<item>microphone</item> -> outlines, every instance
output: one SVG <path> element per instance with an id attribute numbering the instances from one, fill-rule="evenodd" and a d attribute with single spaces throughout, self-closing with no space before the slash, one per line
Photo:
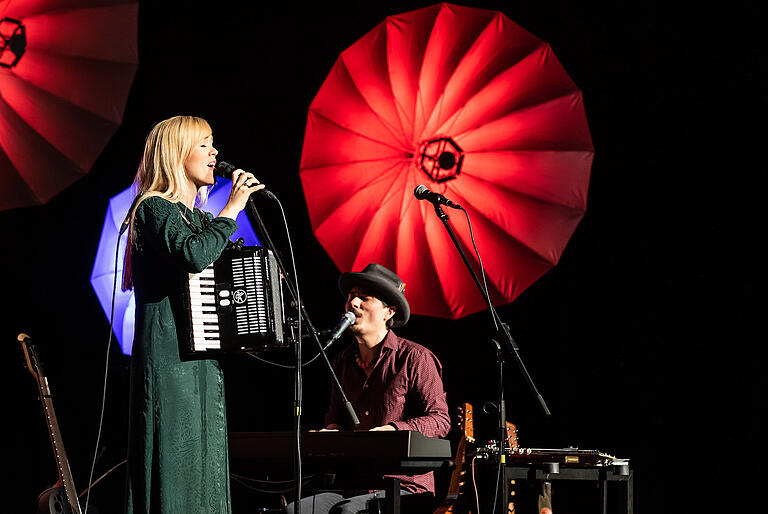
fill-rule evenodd
<path id="1" fill-rule="evenodd" d="M 328 342 L 325 344 L 324 350 L 328 348 L 332 343 L 336 341 L 347 328 L 355 323 L 356 317 L 354 313 L 347 311 L 342 317 Z"/>
<path id="2" fill-rule="evenodd" d="M 121 226 L 119 230 L 119 234 L 118 237 L 121 237 L 128 228 L 130 224 L 131 216 L 141 196 L 137 194 L 134 199 Z"/>
<path id="3" fill-rule="evenodd" d="M 225 161 L 218 161 L 214 169 L 214 175 L 225 179 L 232 180 L 232 176 L 237 167 Z M 272 199 L 276 199 L 275 195 L 271 192 L 266 189 L 263 189 L 257 192 Z M 249 187 L 255 187 L 255 183 L 254 185 Z"/>
<path id="4" fill-rule="evenodd" d="M 414 191 L 414 196 L 420 200 L 427 200 L 436 205 L 443 205 L 457 209 L 464 209 L 458 204 L 453 202 L 442 195 L 431 191 L 425 185 L 418 185 Z"/>

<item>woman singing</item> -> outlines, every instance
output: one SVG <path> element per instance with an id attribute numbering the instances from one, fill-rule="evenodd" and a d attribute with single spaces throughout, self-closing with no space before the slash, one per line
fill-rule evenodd
<path id="1" fill-rule="evenodd" d="M 127 509 L 128 513 L 206 514 L 231 512 L 223 377 L 218 361 L 184 358 L 177 329 L 185 326 L 186 314 L 180 306 L 182 289 L 189 273 L 199 273 L 218 258 L 236 229 L 235 217 L 244 208 L 250 194 L 265 187 L 251 174 L 238 169 L 233 175 L 231 192 L 225 208 L 215 218 L 195 207 L 206 200 L 209 186 L 213 185 L 217 151 L 213 146 L 211 128 L 205 120 L 188 116 L 177 116 L 156 124 L 147 136 L 143 157 L 136 176 L 137 200 L 131 215 L 123 278 L 123 290 L 134 288 L 136 303 L 135 335 L 132 352 L 129 432 Z"/>

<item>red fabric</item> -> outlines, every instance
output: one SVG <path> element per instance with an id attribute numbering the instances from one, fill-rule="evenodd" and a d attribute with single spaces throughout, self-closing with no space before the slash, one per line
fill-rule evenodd
<path id="1" fill-rule="evenodd" d="M 470 214 L 495 305 L 510 302 L 555 264 L 585 211 L 593 148 L 580 92 L 561 65 L 548 45 L 497 12 L 442 3 L 386 19 L 340 55 L 309 108 L 300 173 L 314 233 L 341 271 L 357 270 L 374 261 L 394 270 L 409 286 L 409 302 L 415 314 L 457 318 L 487 308 L 431 205 L 413 198 L 413 189 L 421 183 L 463 205 Z M 449 137 L 464 153 L 459 175 L 446 182 L 434 183 L 420 167 L 421 154 L 428 141 Z M 468 255 L 479 271 L 464 218 L 451 210 L 452 224 Z"/>
<path id="2" fill-rule="evenodd" d="M 0 184 L 6 192 L 0 197 L 0 210 L 45 202 L 88 172 L 122 121 L 126 101 L 138 63 L 137 32 L 138 4 L 133 0 L 13 0 L 0 3 L 0 15 L 18 19 L 25 27 L 27 44 L 26 51 L 13 69 L 0 69 L 0 108 L 5 114 L 0 130 Z"/>

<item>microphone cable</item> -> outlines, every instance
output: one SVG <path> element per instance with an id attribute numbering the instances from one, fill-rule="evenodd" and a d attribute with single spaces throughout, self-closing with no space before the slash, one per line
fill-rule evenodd
<path id="1" fill-rule="evenodd" d="M 296 508 L 299 513 L 301 509 L 300 504 L 302 489 L 301 429 L 301 415 L 303 396 L 302 391 L 303 387 L 301 371 L 302 366 L 302 344 L 301 340 L 302 326 L 302 317 L 300 311 L 297 321 L 296 365 L 295 386 L 294 410 L 295 426 L 295 448 L 296 452 L 295 465 L 295 494 L 297 499 Z M 296 299 L 297 306 L 302 306 L 299 283 L 299 279 L 296 268 L 296 262 L 288 224 L 286 214 L 281 202 L 274 194 L 268 196 L 277 203 L 281 214 L 285 230 L 291 263 L 292 270 L 295 281 Z M 253 203 L 253 198 L 249 197 L 248 203 Z"/>
<path id="2" fill-rule="evenodd" d="M 276 362 L 269 360 L 259 356 L 253 352 L 246 352 L 247 355 L 266 364 L 286 369 L 294 369 L 297 367 L 294 365 L 289 365 Z M 312 358 L 305 362 L 302 362 L 302 368 L 303 368 L 311 364 L 319 358 L 331 345 L 327 343 L 325 345 L 321 345 L 322 351 L 318 351 Z M 336 341 L 333 341 L 334 343 L 339 340 L 337 338 Z"/>
<path id="3" fill-rule="evenodd" d="M 469 229 L 471 241 L 480 267 L 480 272 L 486 297 L 488 301 L 490 309 L 490 313 L 497 333 L 499 328 L 491 303 L 487 285 L 487 280 L 482 261 L 476 243 L 473 232 L 471 221 L 467 211 L 462 207 L 458 207 L 465 215 Z M 502 471 L 504 464 L 500 457 L 496 475 L 493 507 L 491 512 L 495 514 L 497 507 L 500 481 L 502 480 Z M 503 456 L 505 451 L 505 439 L 500 440 L 500 455 Z M 473 475 L 474 473 L 474 461 L 473 463 Z M 479 503 L 478 510 L 479 512 Z"/>
<path id="4" fill-rule="evenodd" d="M 458 208 L 465 214 L 470 234 L 471 241 L 479 264 L 484 290 L 490 306 L 490 296 L 488 290 L 486 276 L 483 265 L 476 243 L 470 218 L 467 211 L 462 207 Z M 498 333 L 499 327 L 496 318 L 493 314 L 493 309 L 491 309 L 491 314 L 495 329 Z"/>
<path id="5" fill-rule="evenodd" d="M 92 483 L 95 469 L 103 426 L 106 400 L 110 352 L 113 337 L 114 319 L 115 304 L 119 258 L 120 241 L 123 233 L 119 232 L 116 243 L 114 267 L 114 274 L 111 301 L 109 333 L 107 345 L 102 394 L 102 399 L 96 441 L 93 458 L 88 480 L 88 491 L 86 497 L 84 514 L 87 514 L 89 504 L 91 487 L 96 483 Z M 107 472 L 107 474 L 116 468 L 117 466 Z M 104 479 L 103 475 L 99 480 Z"/>

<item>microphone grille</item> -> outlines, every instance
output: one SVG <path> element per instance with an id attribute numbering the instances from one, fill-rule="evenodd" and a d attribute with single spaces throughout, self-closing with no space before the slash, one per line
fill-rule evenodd
<path id="1" fill-rule="evenodd" d="M 423 199 L 428 192 L 429 194 L 429 190 L 426 186 L 422 185 L 418 185 L 414 190 L 414 196 L 418 199 Z"/>
<path id="2" fill-rule="evenodd" d="M 342 316 L 345 318 L 349 321 L 350 324 L 354 324 L 356 319 L 356 318 L 355 314 L 349 311 L 348 311 Z"/>
<path id="3" fill-rule="evenodd" d="M 219 161 L 216 165 L 214 171 L 214 175 L 218 176 L 222 178 L 229 179 L 231 180 L 233 172 L 237 168 L 226 161 Z"/>

